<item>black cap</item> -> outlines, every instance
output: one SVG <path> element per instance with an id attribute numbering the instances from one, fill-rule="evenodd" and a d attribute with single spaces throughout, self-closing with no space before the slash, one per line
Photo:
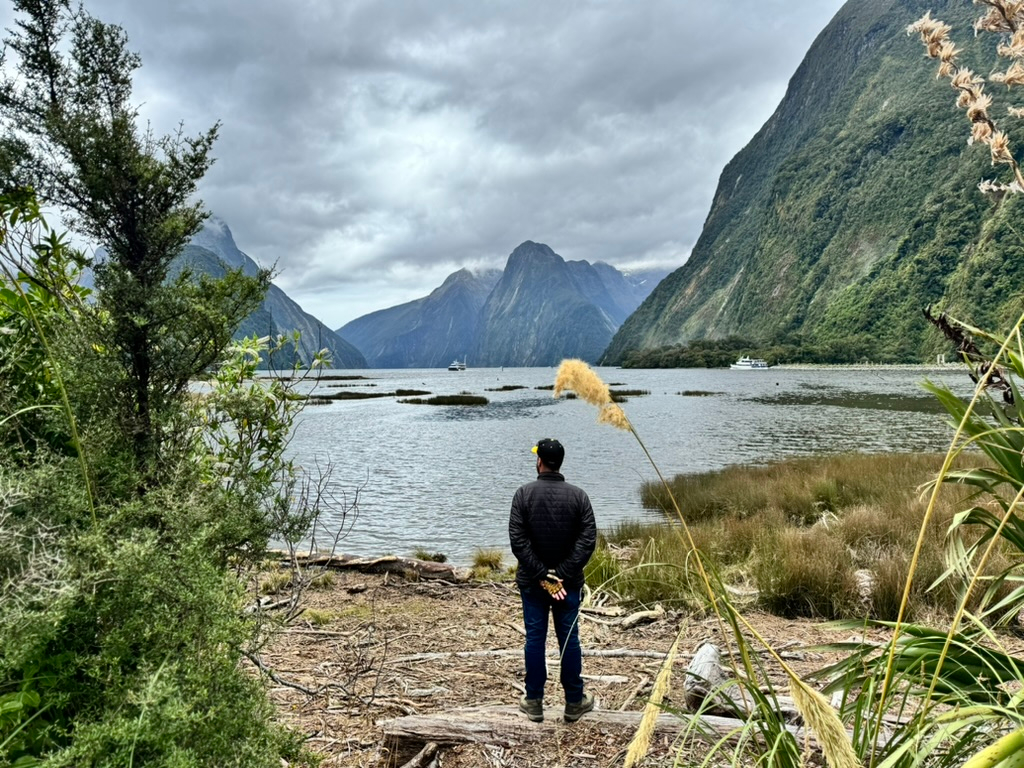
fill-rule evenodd
<path id="1" fill-rule="evenodd" d="M 563 447 L 556 439 L 545 438 L 538 441 L 532 450 L 541 460 L 546 466 L 554 470 L 558 470 L 563 462 L 565 452 Z"/>

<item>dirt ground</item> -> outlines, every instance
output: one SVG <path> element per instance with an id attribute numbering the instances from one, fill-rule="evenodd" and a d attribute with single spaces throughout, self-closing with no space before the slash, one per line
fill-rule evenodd
<path id="1" fill-rule="evenodd" d="M 522 623 L 519 596 L 513 583 L 480 583 L 414 582 L 401 577 L 341 572 L 327 589 L 307 592 L 306 622 L 302 616 L 273 641 L 262 657 L 281 682 L 270 691 L 282 721 L 308 735 L 308 746 L 325 756 L 324 766 L 352 768 L 396 764 L 380 723 L 392 718 L 489 705 L 515 705 L 523 692 Z M 546 694 L 546 723 L 556 721 L 551 737 L 528 747 L 505 747 L 470 744 L 442 748 L 434 764 L 446 768 L 621 765 L 632 731 L 589 724 L 586 716 L 576 724 L 563 724 L 561 691 L 557 681 L 557 660 L 551 659 Z M 664 618 L 625 630 L 598 616 L 581 619 L 581 640 L 585 650 L 668 651 L 681 629 L 683 637 L 673 674 L 677 686 L 694 651 L 707 639 L 722 644 L 716 619 L 667 611 Z M 659 659 L 635 656 L 584 657 L 585 685 L 596 695 L 598 710 L 641 711 L 662 663 Z M 801 675 L 824 665 L 826 657 L 797 647 L 849 639 L 809 621 L 786 620 L 755 612 L 747 616 L 774 647 L 788 649 L 789 661 Z M 664 738 L 655 742 L 645 766 L 670 766 L 680 747 Z M 500 652 L 462 656 L 424 657 L 424 653 Z M 552 630 L 548 648 L 556 648 Z M 786 688 L 780 671 L 776 683 Z M 522 715 L 523 728 L 533 727 Z"/>

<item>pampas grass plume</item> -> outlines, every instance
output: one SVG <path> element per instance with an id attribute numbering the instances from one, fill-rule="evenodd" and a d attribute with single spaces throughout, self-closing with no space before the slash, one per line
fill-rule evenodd
<path id="1" fill-rule="evenodd" d="M 612 402 L 608 386 L 601 379 L 584 361 L 576 359 L 567 359 L 562 362 L 557 371 L 554 388 L 554 396 L 558 397 L 563 391 L 570 390 L 576 393 L 578 397 L 591 404 L 600 407 Z"/>
<path id="2" fill-rule="evenodd" d="M 791 693 L 795 704 L 808 727 L 814 732 L 830 768 L 862 768 L 862 763 L 857 757 L 847 736 L 846 731 L 835 711 L 826 699 L 819 693 L 795 677 L 791 675 Z"/>
<path id="3" fill-rule="evenodd" d="M 682 631 L 677 636 L 654 683 L 651 695 L 645 707 L 639 727 L 629 745 L 624 764 L 624 768 L 631 768 L 647 755 L 655 729 L 658 715 L 661 711 L 661 703 L 669 689 L 671 672 L 677 652 L 680 638 Z"/>

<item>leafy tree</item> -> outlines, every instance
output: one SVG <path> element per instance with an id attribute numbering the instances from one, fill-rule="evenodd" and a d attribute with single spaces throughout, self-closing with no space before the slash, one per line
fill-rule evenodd
<path id="1" fill-rule="evenodd" d="M 248 582 L 272 538 L 294 543 L 316 517 L 315 509 L 293 507 L 296 471 L 283 455 L 300 402 L 285 384 L 252 380 L 256 361 L 268 345 L 255 341 L 228 349 L 232 333 L 261 298 L 270 276 L 233 273 L 218 281 L 168 269 L 206 214 L 193 193 L 210 164 L 216 126 L 194 138 L 179 133 L 159 138 L 137 128 L 138 110 L 130 103 L 132 74 L 139 63 L 120 28 L 100 22 L 65 0 L 14 0 L 19 17 L 7 43 L 13 55 L 0 88 L 0 353 L 0 541 L 0 736 L 0 764 L 34 765 L 277 766 L 282 758 L 301 760 L 296 737 L 277 727 L 261 681 L 241 665 L 268 636 L 267 619 L 246 608 Z M 107 256 L 97 262 L 95 303 L 72 285 L 82 261 L 43 225 L 33 187 L 43 201 L 66 212 L 68 226 L 105 247 Z M 191 397 L 188 382 L 213 369 L 210 396 Z"/>
<path id="2" fill-rule="evenodd" d="M 168 283 L 169 265 L 208 215 L 195 196 L 197 185 L 213 162 L 211 151 L 219 126 L 192 137 L 180 131 L 160 138 L 138 128 L 139 110 L 131 101 L 132 77 L 141 60 L 127 48 L 127 38 L 122 28 L 102 22 L 64 0 L 15 0 L 14 7 L 20 14 L 6 44 L 16 57 L 0 92 L 0 118 L 5 132 L 0 166 L 7 174 L 7 186 L 33 186 L 45 200 L 65 209 L 70 228 L 104 246 L 108 256 L 95 265 L 99 304 L 109 317 L 98 342 L 124 371 L 116 387 L 122 404 L 121 424 L 148 487 L 158 472 L 169 419 L 189 380 L 215 362 L 243 318 L 257 306 L 270 281 L 266 271 L 252 279 L 234 271 L 222 281 L 196 280 L 186 271 Z"/>

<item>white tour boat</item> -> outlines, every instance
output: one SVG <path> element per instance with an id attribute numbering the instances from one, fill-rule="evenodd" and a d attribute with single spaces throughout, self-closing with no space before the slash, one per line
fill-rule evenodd
<path id="1" fill-rule="evenodd" d="M 459 362 L 457 358 L 449 364 L 448 369 L 450 371 L 462 371 L 466 370 L 466 362 L 464 361 Z"/>
<path id="2" fill-rule="evenodd" d="M 730 368 L 734 370 L 747 370 L 768 369 L 769 365 L 765 360 L 756 358 L 751 358 L 748 356 L 741 356 L 737 362 L 731 364 Z"/>

